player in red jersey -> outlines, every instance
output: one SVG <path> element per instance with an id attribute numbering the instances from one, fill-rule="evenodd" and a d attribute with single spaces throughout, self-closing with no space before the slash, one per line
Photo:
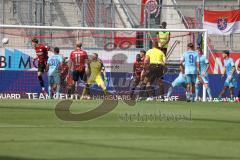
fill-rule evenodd
<path id="1" fill-rule="evenodd" d="M 86 51 L 82 50 L 82 43 L 78 43 L 75 50 L 71 52 L 70 57 L 69 66 L 70 72 L 72 75 L 73 79 L 75 83 L 74 82 L 75 89 L 76 91 L 76 85 L 79 79 L 79 78 L 84 81 L 86 82 L 87 78 L 86 73 L 86 68 L 87 64 L 88 56 Z"/>
<path id="2" fill-rule="evenodd" d="M 32 40 L 32 45 L 34 48 L 36 52 L 36 56 L 38 57 L 34 58 L 38 60 L 38 70 L 37 74 L 39 82 L 43 92 L 46 93 L 44 86 L 44 82 L 42 76 L 42 75 L 46 70 L 46 66 L 48 58 L 48 52 L 50 49 L 49 47 L 43 44 L 39 44 L 38 41 L 38 39 L 34 38 Z"/>
<path id="3" fill-rule="evenodd" d="M 136 57 L 136 61 L 134 62 L 133 69 L 133 77 L 130 79 L 133 79 L 133 83 L 131 89 L 131 93 L 130 95 L 132 99 L 134 99 L 133 97 L 135 88 L 139 85 L 142 79 L 143 72 L 144 66 L 144 57 L 142 57 L 143 55 L 141 57 L 141 54 L 137 54 Z"/>
<path id="4" fill-rule="evenodd" d="M 61 91 L 65 91 L 67 84 L 66 85 L 66 80 L 68 73 L 69 69 L 68 62 L 67 61 L 68 57 L 64 57 L 62 65 L 60 69 L 60 76 L 61 86 L 60 84 L 61 88 Z"/>
<path id="5" fill-rule="evenodd" d="M 69 70 L 68 62 L 67 61 L 68 57 L 65 57 L 64 60 L 63 65 L 61 67 L 61 73 L 60 71 L 61 77 L 61 88 L 62 86 L 61 90 L 67 93 L 69 96 L 70 98 L 70 96 L 73 92 L 74 88 L 74 82 L 71 74 L 68 74 Z"/>

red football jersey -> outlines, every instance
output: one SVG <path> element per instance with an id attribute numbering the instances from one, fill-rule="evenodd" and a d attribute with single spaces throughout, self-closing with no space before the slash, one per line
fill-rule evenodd
<path id="1" fill-rule="evenodd" d="M 134 76 L 139 77 L 141 77 L 141 74 L 144 68 L 144 65 L 143 61 L 135 61 L 134 64 Z"/>
<path id="2" fill-rule="evenodd" d="M 64 63 L 61 68 L 61 78 L 64 79 L 67 77 L 68 72 L 69 68 L 67 64 L 65 63 Z"/>
<path id="3" fill-rule="evenodd" d="M 83 50 L 79 49 L 76 50 L 71 52 L 70 57 L 70 58 L 73 63 L 73 70 L 84 71 L 85 69 L 85 62 L 88 58 L 87 52 Z"/>
<path id="4" fill-rule="evenodd" d="M 35 46 L 35 50 L 38 58 L 38 63 L 43 64 L 41 63 L 46 63 L 48 59 L 48 52 L 50 48 L 47 46 L 42 44 L 38 44 L 36 48 Z"/>
<path id="5" fill-rule="evenodd" d="M 67 87 L 70 88 L 73 86 L 74 86 L 74 81 L 72 75 L 70 75 L 68 74 L 66 78 Z"/>

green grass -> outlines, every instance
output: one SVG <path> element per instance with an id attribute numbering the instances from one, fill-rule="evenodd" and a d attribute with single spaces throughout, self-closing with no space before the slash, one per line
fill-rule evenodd
<path id="1" fill-rule="evenodd" d="M 120 102 L 116 109 L 104 116 L 93 120 L 82 122 L 69 122 L 58 119 L 54 111 L 57 101 L 44 101 L 18 100 L 14 101 L 8 100 L 0 101 L 0 159 L 7 160 L 11 160 L 15 159 L 20 160 L 64 160 L 75 160 L 79 159 L 84 160 L 151 160 L 156 159 L 177 160 L 175 159 L 187 160 L 196 159 L 201 160 L 224 159 L 228 160 L 232 159 L 236 160 L 240 159 L 240 105 L 235 103 L 196 103 L 174 102 L 170 103 L 150 102 L 141 102 L 132 107 Z M 171 117 L 172 115 L 186 117 L 183 119 L 166 119 L 168 118 L 141 120 L 136 118 L 131 120 L 122 118 L 127 114 L 137 115 L 138 113 L 148 115 L 156 113 L 164 114 Z M 84 101 L 86 102 L 75 101 L 72 107 L 72 112 L 77 113 L 86 111 L 95 107 L 100 102 L 94 101 Z"/>

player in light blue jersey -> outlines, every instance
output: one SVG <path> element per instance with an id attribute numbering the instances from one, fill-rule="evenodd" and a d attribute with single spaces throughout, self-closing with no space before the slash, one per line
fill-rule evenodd
<path id="1" fill-rule="evenodd" d="M 47 64 L 48 78 L 49 88 L 48 90 L 50 98 L 52 98 L 54 90 L 56 90 L 56 98 L 59 98 L 60 90 L 60 68 L 62 65 L 63 61 L 63 57 L 60 55 L 59 54 L 59 49 L 60 48 L 56 47 L 54 49 L 54 55 L 53 55 L 48 59 Z"/>
<path id="2" fill-rule="evenodd" d="M 239 73 L 240 76 L 240 60 L 238 61 L 238 65 L 237 69 Z M 239 90 L 238 97 L 236 101 L 239 102 L 240 102 L 240 88 Z"/>
<path id="3" fill-rule="evenodd" d="M 195 84 L 197 76 L 199 73 L 199 57 L 197 52 L 195 51 L 194 50 L 194 45 L 191 43 L 190 43 L 186 46 L 188 47 L 188 51 L 184 52 L 181 61 L 181 65 L 184 67 L 187 84 L 187 86 L 186 91 L 187 89 L 186 97 L 187 101 L 194 101 L 195 97 Z"/>
<path id="4" fill-rule="evenodd" d="M 223 79 L 226 73 L 227 77 L 225 81 L 224 86 L 219 96 L 219 99 L 223 98 L 222 97 L 225 93 L 228 88 L 230 91 L 230 95 L 232 100 L 234 97 L 234 89 L 237 88 L 237 74 L 235 66 L 233 59 L 229 57 L 230 54 L 228 50 L 225 50 L 224 52 L 223 50 L 224 67 L 224 72 L 222 73 L 222 77 Z"/>
<path id="5" fill-rule="evenodd" d="M 196 82 L 195 89 L 196 87 L 196 96 L 195 101 L 199 100 L 200 97 L 199 96 L 200 85 L 202 84 L 205 87 L 209 97 L 209 101 L 212 101 L 212 98 L 211 91 L 208 84 L 209 84 L 208 72 L 209 66 L 210 68 L 209 62 L 206 56 L 204 55 L 203 54 L 199 46 L 197 49 L 199 57 L 200 70 L 200 74 L 197 79 Z"/>
<path id="6" fill-rule="evenodd" d="M 167 97 L 167 99 L 171 96 L 174 88 L 180 86 L 184 87 L 185 89 L 187 85 L 186 77 L 185 76 L 183 67 L 180 65 L 180 72 L 178 77 L 172 82 L 171 86 L 168 90 Z"/>

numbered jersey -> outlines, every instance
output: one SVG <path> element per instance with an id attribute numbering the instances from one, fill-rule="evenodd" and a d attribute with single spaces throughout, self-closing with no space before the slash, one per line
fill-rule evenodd
<path id="1" fill-rule="evenodd" d="M 55 76 L 59 74 L 60 65 L 63 61 L 63 57 L 60 55 L 55 55 L 51 56 L 48 60 L 47 63 L 49 67 L 48 76 Z"/>
<path id="2" fill-rule="evenodd" d="M 88 58 L 86 51 L 79 49 L 76 50 L 71 52 L 70 57 L 70 58 L 73 63 L 73 70 L 81 71 L 85 71 L 85 62 Z"/>
<path id="3" fill-rule="evenodd" d="M 185 70 L 185 74 L 197 74 L 197 63 L 199 63 L 199 57 L 197 52 L 195 51 L 186 51 L 188 52 L 184 52 L 182 59 L 183 64 L 184 62 Z"/>

